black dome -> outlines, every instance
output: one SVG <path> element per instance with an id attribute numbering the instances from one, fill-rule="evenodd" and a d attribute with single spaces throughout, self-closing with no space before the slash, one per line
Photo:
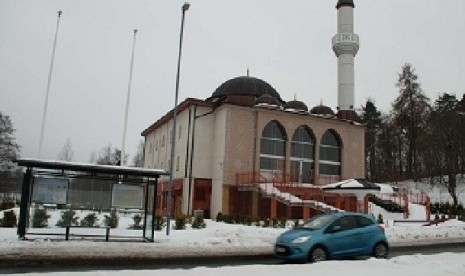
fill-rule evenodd
<path id="1" fill-rule="evenodd" d="M 262 95 L 256 99 L 255 104 L 255 105 L 264 104 L 279 106 L 281 105 L 281 104 L 278 99 L 277 99 L 269 94 L 264 94 Z"/>
<path id="2" fill-rule="evenodd" d="M 339 7 L 344 6 L 352 6 L 354 9 L 355 7 L 353 0 L 339 0 L 336 6 L 337 9 L 339 9 Z"/>
<path id="3" fill-rule="evenodd" d="M 278 100 L 282 103 L 282 100 L 279 94 L 271 85 L 264 81 L 260 79 L 252 77 L 246 76 L 241 76 L 229 80 L 220 85 L 214 92 L 211 97 L 214 98 L 218 98 L 223 96 L 234 95 L 240 95 L 260 97 L 262 95 L 266 94 L 270 95 Z"/>
<path id="4" fill-rule="evenodd" d="M 284 106 L 284 109 L 292 109 L 299 110 L 308 111 L 308 107 L 307 106 L 304 102 L 296 100 L 295 100 L 287 102 Z"/>
<path id="5" fill-rule="evenodd" d="M 327 106 L 323 105 L 320 105 L 313 107 L 310 112 L 311 114 L 328 115 L 335 115 L 335 114 L 331 108 Z"/>

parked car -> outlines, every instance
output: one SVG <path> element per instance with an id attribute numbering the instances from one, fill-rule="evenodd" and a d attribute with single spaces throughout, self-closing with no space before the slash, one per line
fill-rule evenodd
<path id="1" fill-rule="evenodd" d="M 299 227 L 286 231 L 277 238 L 274 251 L 276 256 L 284 260 L 302 262 L 313 262 L 357 256 L 372 256 L 376 258 L 387 258 L 389 246 L 382 226 L 378 224 L 373 216 L 359 213 L 352 213 L 340 212 L 338 213 L 325 214 L 314 217 Z"/>

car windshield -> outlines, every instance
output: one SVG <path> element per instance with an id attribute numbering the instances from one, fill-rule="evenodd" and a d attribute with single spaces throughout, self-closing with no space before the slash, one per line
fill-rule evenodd
<path id="1" fill-rule="evenodd" d="M 321 215 L 310 219 L 310 220 L 303 224 L 301 228 L 305 229 L 314 230 L 320 229 L 326 225 L 331 220 L 332 216 L 330 215 Z"/>

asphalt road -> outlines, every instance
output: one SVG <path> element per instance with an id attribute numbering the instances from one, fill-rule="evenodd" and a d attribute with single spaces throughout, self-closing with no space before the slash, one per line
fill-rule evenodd
<path id="1" fill-rule="evenodd" d="M 29 272 L 53 272 L 78 271 L 80 272 L 94 270 L 114 270 L 129 269 L 133 270 L 154 269 L 187 269 L 199 266 L 210 267 L 233 266 L 256 265 L 256 264 L 269 265 L 281 265 L 284 263 L 272 255 L 263 255 L 259 256 L 235 257 L 196 258 L 178 259 L 96 259 L 91 262 L 80 263 L 76 260 L 62 261 L 59 263 L 54 263 L 52 259 L 48 262 L 35 263 L 29 260 L 24 260 L 20 263 L 16 263 L 0 267 L 0 274 L 28 273 Z M 389 258 L 405 255 L 421 254 L 426 255 L 436 254 L 444 252 L 451 252 L 456 253 L 461 252 L 465 252 L 465 242 L 459 243 L 438 244 L 423 246 L 413 246 L 397 247 L 391 248 Z"/>

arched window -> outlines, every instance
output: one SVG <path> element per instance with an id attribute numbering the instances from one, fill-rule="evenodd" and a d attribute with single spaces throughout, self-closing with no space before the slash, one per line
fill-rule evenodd
<path id="1" fill-rule="evenodd" d="M 313 134 L 309 128 L 305 126 L 299 126 L 295 131 L 292 139 L 291 148 L 291 159 L 290 157 L 291 165 L 291 172 L 293 181 L 301 183 L 313 183 L 314 158 L 314 154 L 315 140 Z"/>
<path id="2" fill-rule="evenodd" d="M 338 136 L 334 131 L 328 130 L 324 134 L 321 140 L 320 151 L 319 171 L 320 175 L 329 175 L 336 176 L 334 175 L 340 176 L 341 172 L 341 142 Z"/>
<path id="3" fill-rule="evenodd" d="M 283 129 L 279 123 L 274 120 L 266 125 L 262 132 L 261 140 L 260 145 L 260 169 L 263 171 L 283 171 L 284 167 L 285 152 L 286 142 L 286 135 Z"/>

